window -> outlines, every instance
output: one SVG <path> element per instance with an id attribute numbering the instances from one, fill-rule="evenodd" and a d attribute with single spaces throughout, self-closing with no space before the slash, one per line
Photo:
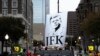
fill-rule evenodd
<path id="1" fill-rule="evenodd" d="M 15 15 L 16 15 L 18 11 L 16 10 L 18 9 L 12 9 L 12 14 Z"/>
<path id="2" fill-rule="evenodd" d="M 8 10 L 6 9 L 2 9 L 2 14 L 3 16 L 7 16 L 8 14 Z"/>
<path id="3" fill-rule="evenodd" d="M 8 0 L 2 0 L 2 8 L 8 8 Z"/>
<path id="4" fill-rule="evenodd" d="M 12 8 L 17 8 L 18 6 L 18 0 L 12 0 Z"/>

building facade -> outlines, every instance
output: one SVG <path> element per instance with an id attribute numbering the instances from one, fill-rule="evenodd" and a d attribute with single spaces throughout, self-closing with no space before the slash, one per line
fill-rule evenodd
<path id="1" fill-rule="evenodd" d="M 83 22 L 84 18 L 85 20 L 89 14 L 94 13 L 100 13 L 100 0 L 81 0 L 81 1 L 76 10 L 77 20 L 78 18 L 79 31 L 79 35 L 82 35 L 83 38 L 82 39 L 84 48 L 88 48 L 86 47 L 92 42 L 90 41 L 93 37 L 94 36 L 90 36 L 90 38 L 88 37 L 87 39 L 87 36 L 83 33 L 85 32 L 80 29 L 80 23 Z"/>
<path id="2" fill-rule="evenodd" d="M 71 11 L 69 12 L 68 13 L 67 26 L 67 35 L 75 37 L 78 37 L 78 31 L 79 33 L 78 29 L 79 25 L 78 27 L 78 21 L 76 16 L 76 12 L 75 11 Z"/>
<path id="3" fill-rule="evenodd" d="M 76 10 L 76 12 L 78 20 L 79 23 L 83 21 L 89 14 L 89 13 L 93 12 L 98 13 L 100 10 L 100 0 L 81 0 L 81 1 L 78 6 Z"/>
<path id="4" fill-rule="evenodd" d="M 80 24 L 83 20 L 87 18 L 88 15 L 92 13 L 96 13 L 100 12 L 100 0 L 94 0 L 96 1 L 92 0 L 81 0 L 81 1 L 78 6 L 76 10 L 76 13 L 78 21 L 78 25 L 80 25 Z M 79 33 L 80 31 L 79 35 L 84 33 L 83 32 L 83 31 L 80 30 L 80 26 L 79 29 Z"/>
<path id="5" fill-rule="evenodd" d="M 49 14 L 50 10 L 50 0 L 33 0 L 33 6 L 34 14 L 33 12 L 34 16 L 33 29 L 33 39 L 35 40 L 39 40 L 37 41 L 43 40 L 44 36 L 44 34 L 45 30 L 44 32 L 45 27 L 46 15 Z"/>
<path id="6" fill-rule="evenodd" d="M 34 36 L 34 40 L 41 41 L 43 41 L 44 33 L 44 24 L 42 23 L 34 23 L 33 25 L 34 29 L 33 27 L 34 34 L 33 38 Z"/>
<path id="7" fill-rule="evenodd" d="M 33 35 L 33 9 L 32 5 L 33 7 L 32 0 L 0 0 L 0 17 L 4 16 L 7 17 L 12 16 L 10 17 L 22 18 L 23 22 L 23 23 L 25 26 L 25 33 L 27 33 L 27 35 L 28 39 L 32 39 Z"/>
<path id="8" fill-rule="evenodd" d="M 49 0 L 33 0 L 33 4 L 34 16 L 34 23 L 45 23 L 45 19 L 47 14 L 48 14 L 50 9 L 49 8 Z"/>
<path id="9" fill-rule="evenodd" d="M 81 22 L 91 13 L 96 13 L 100 12 L 100 0 L 81 0 L 81 1 L 78 6 L 76 10 L 76 13 L 78 21 L 78 25 L 80 25 Z M 80 34 L 82 34 L 82 31 L 80 30 L 80 26 L 79 28 L 80 32 L 79 30 Z"/>

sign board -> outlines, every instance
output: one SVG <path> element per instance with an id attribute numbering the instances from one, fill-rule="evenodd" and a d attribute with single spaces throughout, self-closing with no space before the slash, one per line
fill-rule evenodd
<path id="1" fill-rule="evenodd" d="M 91 51 L 95 50 L 94 49 L 94 46 L 90 45 L 89 47 L 88 45 L 88 50 Z"/>
<path id="2" fill-rule="evenodd" d="M 13 45 L 13 48 L 12 48 L 15 53 L 19 53 L 21 51 L 21 47 L 18 45 Z"/>
<path id="3" fill-rule="evenodd" d="M 46 22 L 45 35 L 45 45 L 48 46 L 57 46 L 55 45 L 60 46 L 64 46 L 65 42 L 66 35 L 67 23 L 67 13 L 57 13 L 59 14 L 51 15 L 47 15 Z"/>

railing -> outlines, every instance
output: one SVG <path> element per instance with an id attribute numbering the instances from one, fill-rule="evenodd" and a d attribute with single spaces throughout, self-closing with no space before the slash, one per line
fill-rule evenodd
<path id="1" fill-rule="evenodd" d="M 73 53 L 71 51 L 67 50 L 40 50 L 36 51 L 36 53 L 42 56 L 73 56 Z"/>

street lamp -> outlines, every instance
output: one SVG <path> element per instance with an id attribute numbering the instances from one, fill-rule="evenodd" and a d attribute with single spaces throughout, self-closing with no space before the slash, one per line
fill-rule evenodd
<path id="1" fill-rule="evenodd" d="M 9 38 L 8 34 L 6 34 L 5 37 L 6 40 L 10 39 Z"/>
<path id="2" fill-rule="evenodd" d="M 80 39 L 82 39 L 80 35 L 78 38 L 80 43 L 79 52 L 80 54 L 81 52 L 83 47 L 82 44 L 82 40 Z"/>
<path id="3" fill-rule="evenodd" d="M 9 38 L 8 34 L 5 35 L 6 45 L 6 53 L 7 51 L 7 41 Z"/>
<path id="4" fill-rule="evenodd" d="M 80 35 L 78 39 L 81 40 L 81 39 Z"/>
<path id="5" fill-rule="evenodd" d="M 94 39 L 92 39 L 92 42 L 94 42 Z"/>
<path id="6" fill-rule="evenodd" d="M 75 42 L 76 44 L 76 41 Z"/>
<path id="7" fill-rule="evenodd" d="M 80 35 L 78 38 L 79 43 L 82 45 L 82 44 L 81 41 L 82 43 L 81 37 Z"/>

